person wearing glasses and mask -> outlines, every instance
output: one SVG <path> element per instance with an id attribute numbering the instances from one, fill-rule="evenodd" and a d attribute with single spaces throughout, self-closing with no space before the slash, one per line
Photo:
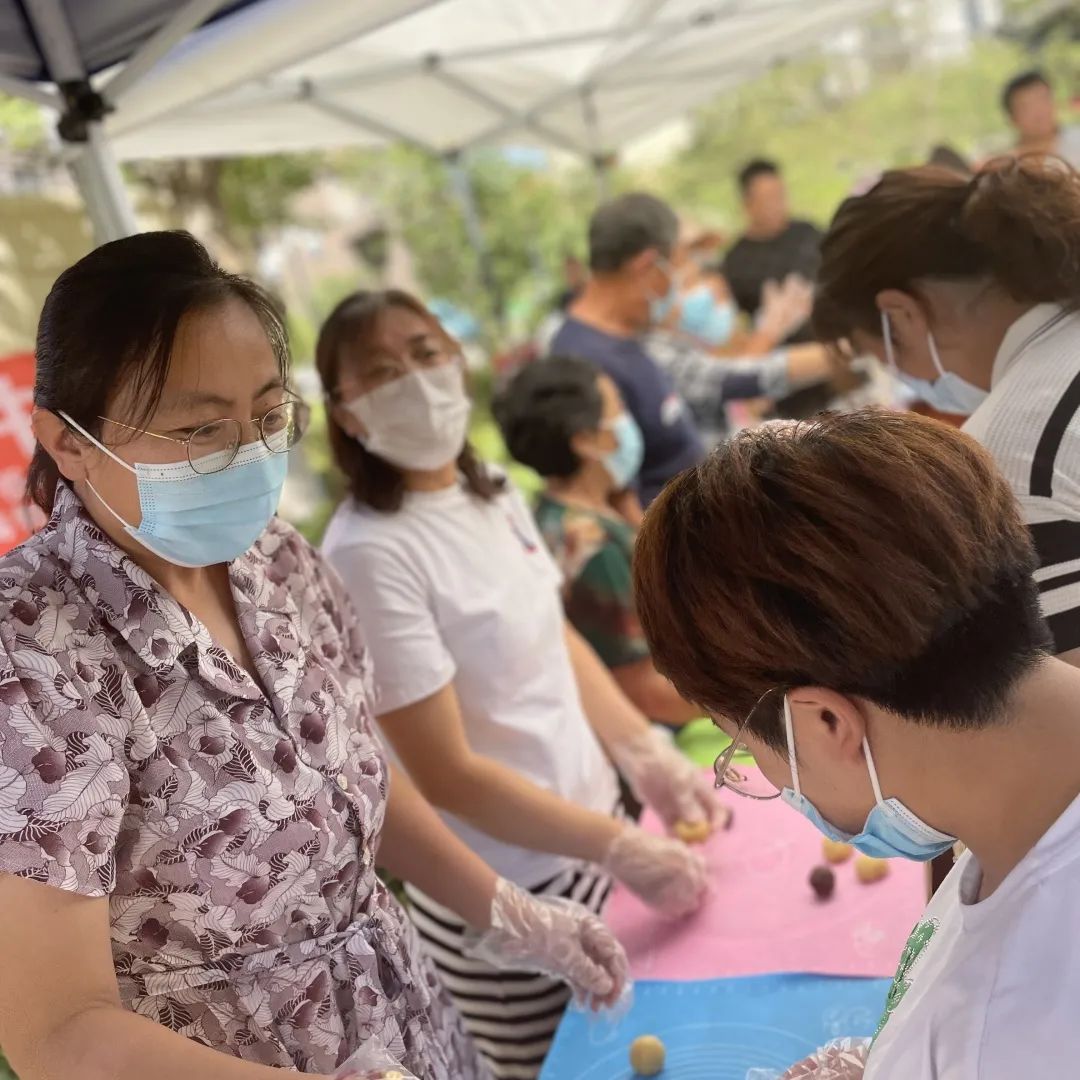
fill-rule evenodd
<path id="1" fill-rule="evenodd" d="M 661 911 L 677 917 L 697 908 L 706 879 L 701 857 L 677 841 L 649 835 L 621 818 L 617 779 L 605 749 L 642 800 L 653 804 L 668 823 L 717 817 L 718 804 L 691 764 L 625 699 L 596 655 L 566 621 L 559 594 L 562 580 L 519 493 L 477 459 L 465 440 L 470 412 L 461 357 L 453 341 L 418 300 L 401 291 L 355 293 L 340 302 L 321 329 L 315 357 L 329 405 L 331 447 L 349 490 L 329 525 L 322 548 L 354 600 L 374 654 L 379 727 L 421 791 L 469 846 L 506 877 L 537 896 L 577 899 L 599 912 L 613 875 Z M 407 878 L 412 914 L 425 944 L 497 1077 L 536 1076 L 567 999 L 566 989 L 548 979 L 501 973 L 464 955 L 466 927 L 421 881 Z"/>
<path id="2" fill-rule="evenodd" d="M 42 531 L 0 559 L 0 1042 L 21 1080 L 74 1076 L 97 1080 L 271 1080 L 285 1069 L 329 1077 L 353 1053 L 377 1042 L 410 1074 L 442 1080 L 486 1080 L 490 1075 L 426 960 L 403 911 L 375 874 L 375 863 L 420 882 L 474 927 L 477 952 L 495 961 L 565 976 L 579 995 L 603 1001 L 619 994 L 626 962 L 609 932 L 582 907 L 547 905 L 500 878 L 451 834 L 406 779 L 389 768 L 371 722 L 369 662 L 354 613 L 333 574 L 296 532 L 275 517 L 290 449 L 302 435 L 307 411 L 289 390 L 285 332 L 273 303 L 252 283 L 221 271 L 188 233 L 158 232 L 107 243 L 61 274 L 45 302 L 39 326 L 29 496 L 51 516 Z"/>
<path id="3" fill-rule="evenodd" d="M 846 1073 L 874 1080 L 1007 1080 L 1074 1075 L 1080 1052 L 1074 1005 L 1080 997 L 1080 970 L 1072 950 L 1080 925 L 1080 670 L 1051 656 L 1039 605 L 1035 552 L 1015 499 L 985 449 L 957 429 L 910 414 L 865 411 L 744 431 L 673 483 L 649 511 L 634 560 L 637 604 L 657 668 L 753 755 L 761 774 L 731 769 L 729 753 L 717 763 L 718 782 L 744 795 L 781 798 L 832 839 L 846 841 L 867 855 L 929 861 L 960 839 L 968 849 L 931 901 L 904 951 L 875 1040 Z"/>
<path id="4" fill-rule="evenodd" d="M 1037 574 L 1043 608 L 1058 654 L 1080 665 L 1080 174 L 1031 157 L 992 163 L 969 179 L 947 169 L 929 167 L 887 173 L 871 190 L 842 204 L 823 242 L 813 320 L 822 341 L 850 340 L 858 353 L 874 352 L 924 402 L 941 413 L 966 416 L 964 429 L 987 447 L 1018 498 L 1041 562 Z"/>

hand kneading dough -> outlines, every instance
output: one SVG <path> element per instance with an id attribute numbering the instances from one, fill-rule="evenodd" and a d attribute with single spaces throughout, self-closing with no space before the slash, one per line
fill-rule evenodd
<path id="1" fill-rule="evenodd" d="M 636 1075 L 647 1077 L 655 1076 L 663 1070 L 666 1056 L 664 1045 L 658 1037 L 646 1034 L 635 1039 L 630 1048 L 630 1063 Z"/>

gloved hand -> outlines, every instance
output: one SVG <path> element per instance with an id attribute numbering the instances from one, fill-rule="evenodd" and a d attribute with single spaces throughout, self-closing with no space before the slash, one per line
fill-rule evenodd
<path id="1" fill-rule="evenodd" d="M 566 981 L 578 1001 L 606 1005 L 616 1002 L 629 982 L 629 967 L 624 951 L 602 920 L 580 904 L 565 899 L 534 896 L 505 879 L 498 879 L 491 911 L 491 927 L 466 947 L 465 953 L 499 968 L 533 971 Z"/>
<path id="2" fill-rule="evenodd" d="M 707 821 L 712 829 L 726 827 L 731 812 L 718 801 L 713 785 L 706 775 L 677 749 L 666 734 L 650 726 L 648 731 L 627 741 L 608 747 L 616 765 L 638 800 L 652 807 L 670 830 L 678 823 Z"/>
<path id="3" fill-rule="evenodd" d="M 652 835 L 633 825 L 627 825 L 612 842 L 604 859 L 604 868 L 648 904 L 663 914 L 676 918 L 686 916 L 699 908 L 706 894 L 708 885 L 704 858 L 682 842 Z"/>
<path id="4" fill-rule="evenodd" d="M 768 336 L 776 344 L 783 342 L 809 318 L 813 304 L 813 285 L 798 274 L 789 274 L 782 282 L 766 281 L 762 289 L 759 309 L 755 322 L 757 331 Z"/>
<path id="5" fill-rule="evenodd" d="M 364 1039 L 357 1051 L 334 1072 L 332 1080 L 416 1080 L 414 1074 L 406 1070 L 396 1062 L 395 1058 L 378 1038 L 371 1037 Z"/>
<path id="6" fill-rule="evenodd" d="M 859 1038 L 846 1038 L 833 1041 L 803 1061 L 793 1066 L 781 1076 L 781 1080 L 858 1080 L 863 1076 L 871 1043 L 869 1039 Z"/>

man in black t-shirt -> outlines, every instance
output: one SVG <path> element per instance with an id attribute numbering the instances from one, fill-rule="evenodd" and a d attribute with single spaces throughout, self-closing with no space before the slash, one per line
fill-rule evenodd
<path id="1" fill-rule="evenodd" d="M 761 304 L 762 292 L 768 282 L 780 282 L 790 274 L 797 274 L 813 282 L 819 266 L 821 233 L 813 224 L 790 218 L 786 188 L 778 166 L 773 162 L 759 159 L 749 163 L 739 173 L 738 180 L 748 224 L 746 231 L 728 252 L 721 269 L 741 310 L 753 317 Z M 795 343 L 813 340 L 808 323 L 790 335 L 788 342 Z"/>

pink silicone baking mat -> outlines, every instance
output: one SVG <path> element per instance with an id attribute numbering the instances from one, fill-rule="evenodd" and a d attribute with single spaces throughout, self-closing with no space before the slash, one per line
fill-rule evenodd
<path id="1" fill-rule="evenodd" d="M 779 800 L 755 802 L 724 791 L 719 796 L 735 812 L 731 829 L 714 834 L 701 848 L 710 866 L 711 892 L 700 912 L 676 923 L 656 914 L 621 887 L 617 887 L 607 906 L 606 919 L 628 951 L 635 978 L 688 980 L 785 972 L 800 972 L 845 976 L 892 977 L 908 936 L 927 902 L 926 867 L 906 860 L 891 860 L 889 876 L 869 886 L 857 882 L 853 860 L 834 868 L 837 886 L 831 900 L 819 902 L 807 882 L 812 869 L 823 862 L 821 835 L 807 820 Z M 656 821 L 647 813 L 643 825 L 651 831 L 661 831 Z"/>

